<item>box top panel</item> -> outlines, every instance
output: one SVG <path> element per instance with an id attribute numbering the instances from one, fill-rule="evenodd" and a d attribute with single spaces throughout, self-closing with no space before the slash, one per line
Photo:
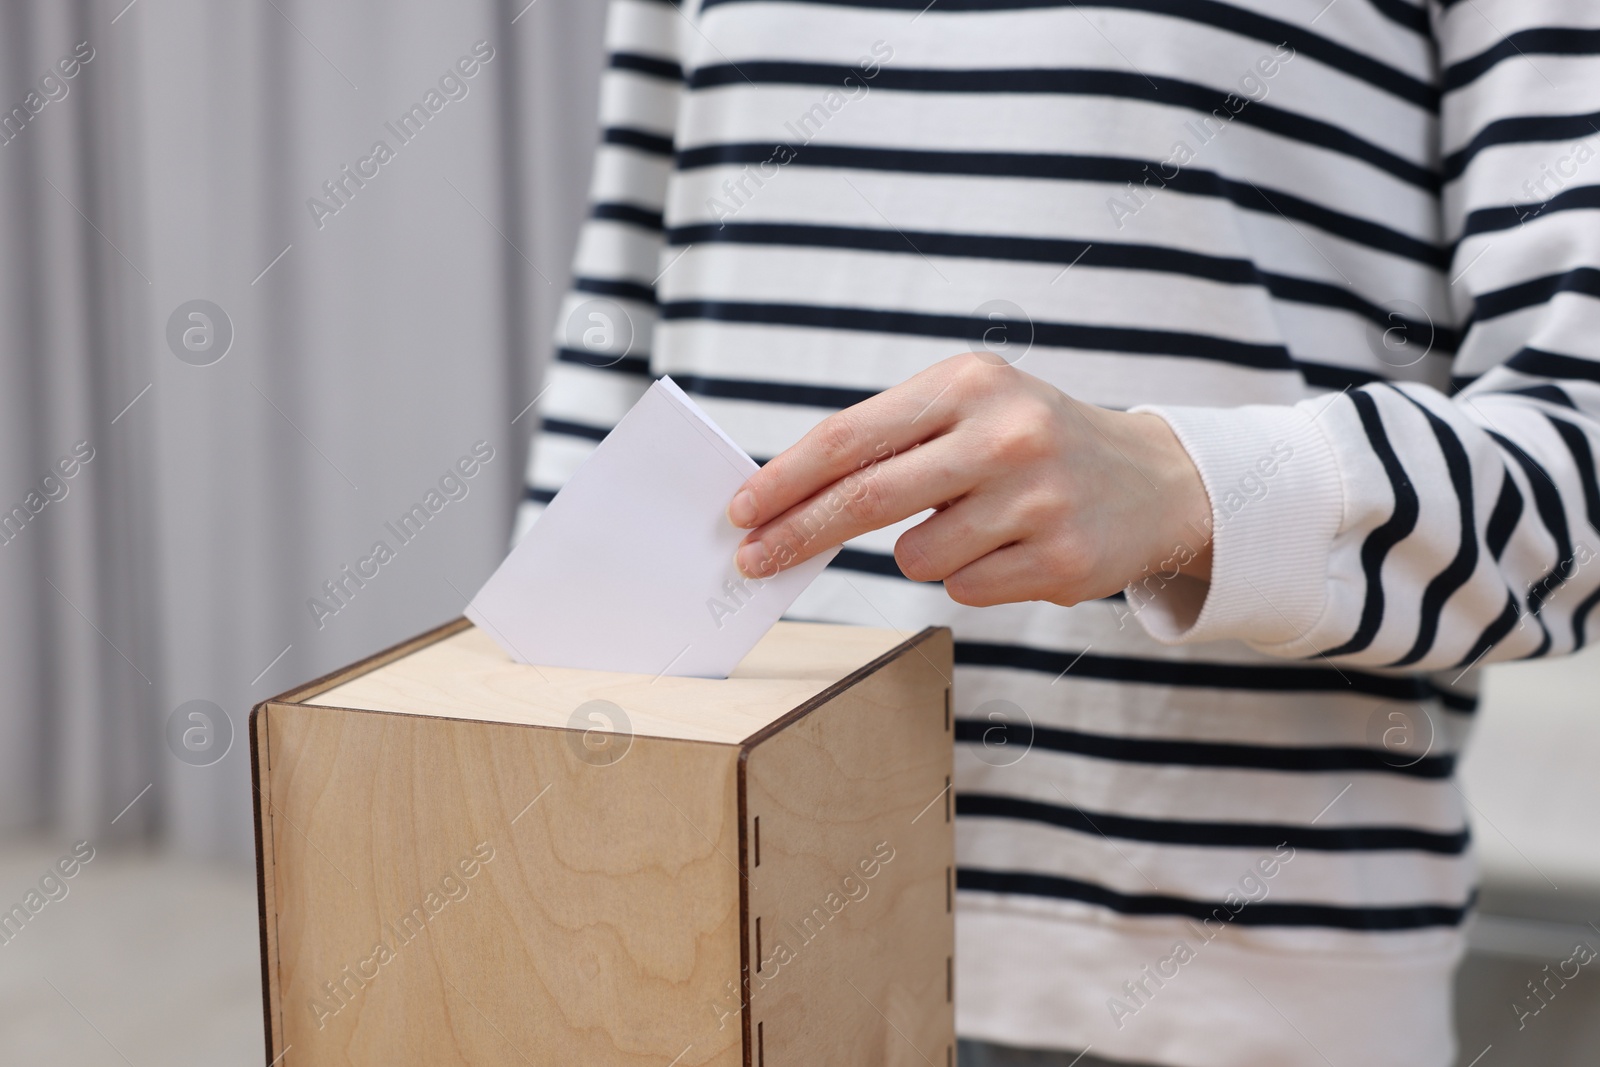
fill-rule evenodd
<path id="1" fill-rule="evenodd" d="M 779 621 L 725 680 L 622 674 L 517 664 L 481 630 L 470 627 L 305 700 L 305 704 L 513 724 L 609 731 L 617 715 L 603 706 L 583 707 L 591 701 L 606 701 L 623 710 L 628 722 L 614 725 L 638 735 L 738 744 L 841 679 L 909 639 L 893 630 Z"/>

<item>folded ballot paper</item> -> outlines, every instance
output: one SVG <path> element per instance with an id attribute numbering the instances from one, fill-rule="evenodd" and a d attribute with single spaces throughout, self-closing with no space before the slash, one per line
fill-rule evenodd
<path id="1" fill-rule="evenodd" d="M 467 607 L 465 614 L 518 662 L 639 674 L 725 678 L 839 550 L 831 550 L 767 579 L 747 579 L 736 570 L 733 556 L 745 532 L 729 524 L 724 511 L 735 492 L 759 466 L 668 377 L 656 381 L 569 480 Z"/>

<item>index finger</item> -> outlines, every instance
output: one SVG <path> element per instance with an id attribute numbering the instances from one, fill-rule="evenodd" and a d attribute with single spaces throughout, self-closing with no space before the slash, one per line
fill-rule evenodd
<path id="1" fill-rule="evenodd" d="M 824 419 L 793 446 L 774 458 L 743 484 L 726 509 L 729 521 L 741 528 L 757 528 L 848 475 L 940 434 L 954 422 L 954 406 L 934 404 L 954 383 L 952 360 L 946 360 L 887 390 Z"/>

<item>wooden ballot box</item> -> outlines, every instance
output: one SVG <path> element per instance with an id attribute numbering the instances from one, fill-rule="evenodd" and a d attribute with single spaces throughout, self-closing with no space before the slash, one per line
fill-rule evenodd
<path id="1" fill-rule="evenodd" d="M 954 1064 L 951 642 L 949 630 L 933 627 L 908 638 L 889 630 L 780 622 L 725 681 L 521 666 L 463 619 L 255 707 L 251 718 L 268 1062 L 278 1067 L 508 1065 L 563 1067 L 825 1067 Z"/>

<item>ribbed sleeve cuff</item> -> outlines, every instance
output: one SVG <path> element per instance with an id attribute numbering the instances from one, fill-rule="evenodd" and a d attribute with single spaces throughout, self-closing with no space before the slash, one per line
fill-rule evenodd
<path id="1" fill-rule="evenodd" d="M 1228 409 L 1146 405 L 1131 410 L 1156 414 L 1168 423 L 1197 466 L 1212 505 L 1212 569 L 1209 589 L 1197 596 L 1194 581 L 1144 578 L 1127 587 L 1128 607 L 1152 637 L 1167 644 L 1236 639 L 1261 649 L 1294 655 L 1308 654 L 1305 637 L 1318 624 L 1328 601 L 1328 559 L 1342 519 L 1344 494 L 1334 450 L 1308 411 L 1298 407 L 1254 405 Z"/>

